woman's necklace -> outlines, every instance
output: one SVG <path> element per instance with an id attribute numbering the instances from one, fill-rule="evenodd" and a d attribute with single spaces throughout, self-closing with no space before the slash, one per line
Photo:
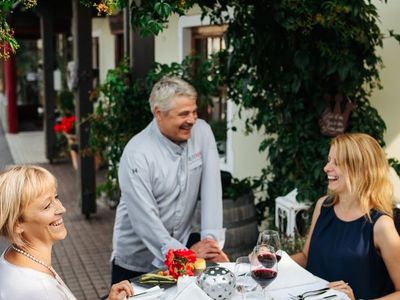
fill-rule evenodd
<path id="1" fill-rule="evenodd" d="M 55 277 L 57 277 L 57 273 L 56 272 L 53 268 L 29 253 L 22 250 L 13 245 L 11 245 L 12 249 L 17 252 L 27 257 L 33 261 L 43 266 L 49 270 Z"/>
<path id="2" fill-rule="evenodd" d="M 33 261 L 43 266 L 49 270 L 54 276 L 56 281 L 64 287 L 63 293 L 64 291 L 65 295 L 66 293 L 67 299 L 73 300 L 77 300 L 76 299 L 61 278 L 52 267 L 46 264 L 42 261 L 29 253 L 22 250 L 13 245 L 11 245 L 12 249 L 17 252 L 27 257 Z"/>

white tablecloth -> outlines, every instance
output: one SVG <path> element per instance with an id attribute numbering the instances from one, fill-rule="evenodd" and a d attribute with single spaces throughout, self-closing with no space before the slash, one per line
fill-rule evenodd
<path id="1" fill-rule="evenodd" d="M 290 294 L 297 295 L 307 291 L 322 288 L 327 286 L 327 281 L 313 275 L 293 261 L 287 253 L 283 252 L 282 258 L 278 265 L 278 276 L 267 288 L 268 293 L 276 300 L 286 299 L 290 299 Z M 181 300 L 177 292 L 177 287 L 175 286 L 165 290 L 163 294 L 155 297 L 152 299 L 173 300 L 178 298 Z M 349 298 L 342 293 L 334 290 L 329 290 L 321 296 L 311 297 L 307 297 L 307 300 L 317 300 L 329 295 L 336 295 L 336 298 L 329 298 L 333 300 L 346 300 Z M 194 295 L 190 297 L 190 300 L 208 300 L 212 298 L 203 296 L 196 288 L 192 290 Z M 260 288 L 255 292 L 247 293 L 246 295 L 247 299 L 263 299 Z M 227 268 L 233 271 L 234 267 L 234 263 L 220 263 L 219 265 Z M 235 292 L 231 300 L 241 300 L 241 295 Z M 139 292 L 144 288 L 133 285 L 135 290 Z"/>

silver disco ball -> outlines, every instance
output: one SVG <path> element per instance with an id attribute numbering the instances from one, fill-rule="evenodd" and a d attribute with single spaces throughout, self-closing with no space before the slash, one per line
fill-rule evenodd
<path id="1" fill-rule="evenodd" d="M 207 295 L 213 299 L 218 300 L 222 300 L 229 299 L 232 295 L 234 291 L 235 287 L 236 279 L 233 273 L 229 269 L 222 267 L 217 266 L 213 266 L 207 268 L 198 278 L 198 285 Z"/>

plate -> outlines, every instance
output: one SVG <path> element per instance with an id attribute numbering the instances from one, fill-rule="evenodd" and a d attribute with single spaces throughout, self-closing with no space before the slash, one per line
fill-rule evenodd
<path id="1" fill-rule="evenodd" d="M 176 285 L 176 281 L 171 283 L 167 283 L 161 282 L 163 283 L 157 282 L 153 282 L 149 283 L 145 282 L 140 282 L 140 278 L 142 275 L 132 278 L 130 281 L 136 285 L 147 288 L 158 286 L 161 288 L 167 289 L 175 285 Z M 152 272 L 148 272 L 151 273 L 156 274 L 160 271 L 164 271 L 167 269 L 159 269 L 161 270 L 156 270 Z"/>

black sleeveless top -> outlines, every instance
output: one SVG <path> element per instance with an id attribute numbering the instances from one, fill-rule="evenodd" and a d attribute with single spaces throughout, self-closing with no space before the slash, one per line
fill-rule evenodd
<path id="1" fill-rule="evenodd" d="M 336 215 L 332 206 L 326 206 L 331 201 L 328 196 L 321 208 L 321 212 L 316 223 L 311 239 L 308 257 L 307 270 L 319 277 L 331 282 L 341 280 L 348 282 L 354 293 L 356 299 L 368 299 L 381 297 L 390 293 L 394 292 L 394 287 L 382 258 L 377 252 L 374 246 L 373 232 L 373 228 L 378 218 L 384 214 L 374 210 L 371 211 L 372 224 L 367 217 L 361 217 L 353 221 L 347 222 L 340 220 Z"/>

